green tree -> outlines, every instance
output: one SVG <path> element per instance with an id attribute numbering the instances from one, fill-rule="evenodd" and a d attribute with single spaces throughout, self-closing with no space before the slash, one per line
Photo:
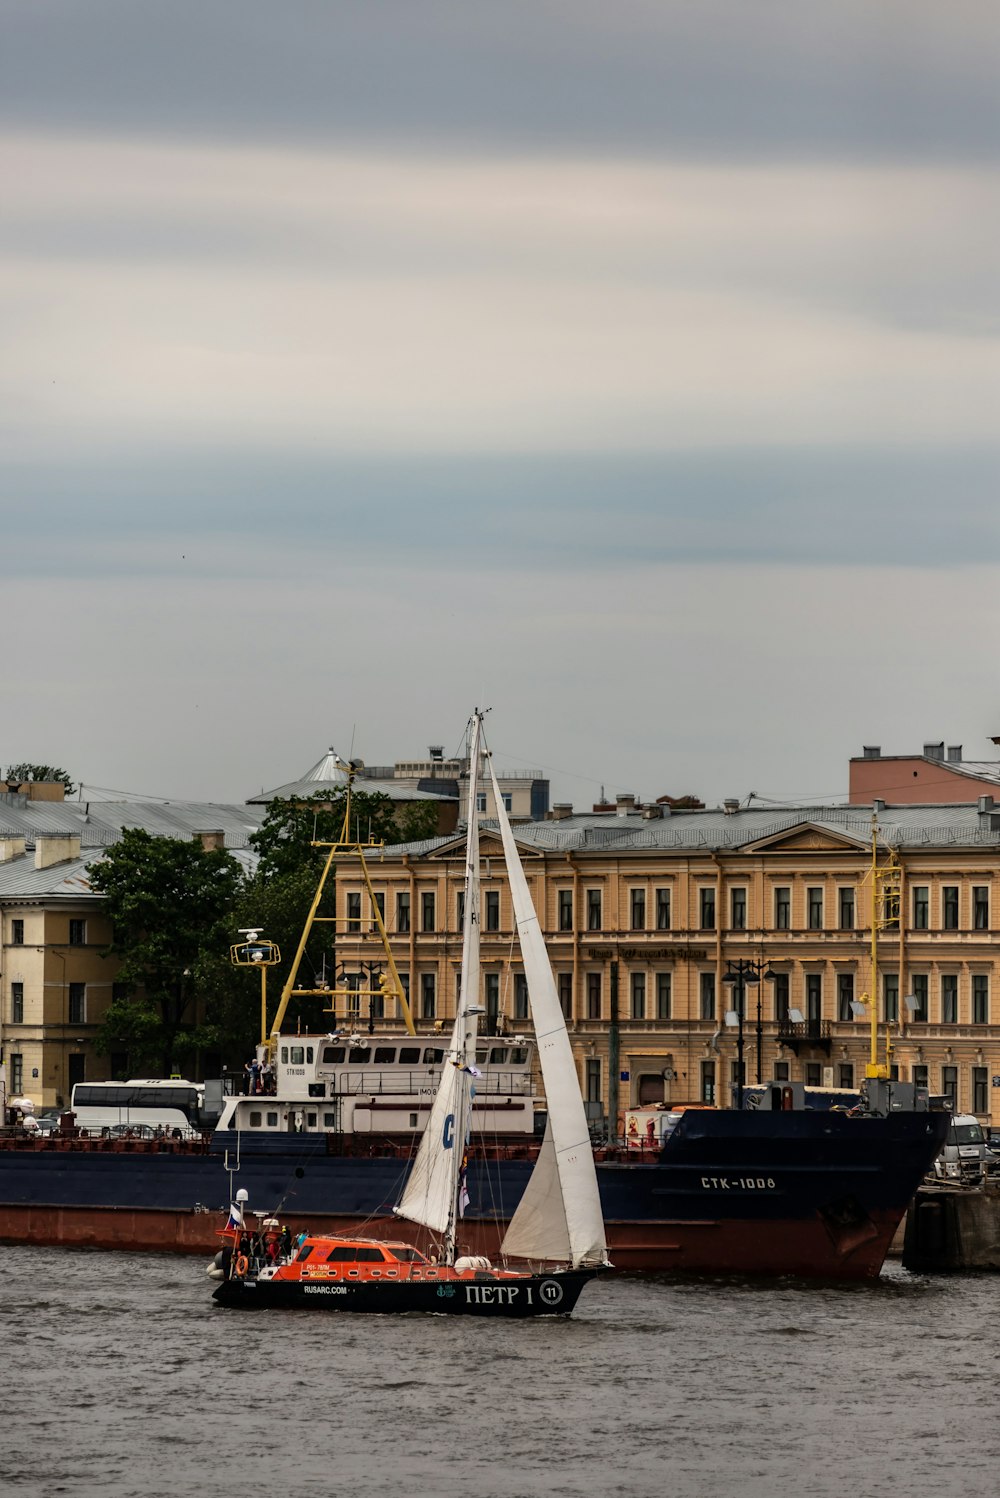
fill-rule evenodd
<path id="1" fill-rule="evenodd" d="M 248 839 L 260 857 L 259 872 L 266 879 L 309 867 L 318 877 L 327 855 L 327 850 L 312 847 L 313 842 L 339 842 L 344 829 L 346 791 L 321 792 L 306 800 L 277 799 L 270 802 L 260 828 Z M 359 791 L 356 787 L 352 793 L 349 838 L 363 842 L 370 839 L 388 844 L 422 840 L 435 834 L 437 823 L 437 805 L 432 802 L 415 802 L 399 807 L 384 793 Z"/>
<path id="2" fill-rule="evenodd" d="M 97 1038 L 99 1051 L 126 1050 L 130 1072 L 158 1069 L 163 1076 L 192 1052 L 218 1040 L 208 1001 L 208 1024 L 196 1024 L 199 997 L 210 995 L 227 965 L 227 949 L 241 877 L 240 865 L 224 850 L 205 851 L 199 841 L 156 837 L 141 829 L 125 829 L 121 841 L 108 849 L 101 860 L 87 867 L 92 887 L 105 896 L 114 934 L 107 954 L 119 957 L 119 995 L 113 999 Z"/>
<path id="3" fill-rule="evenodd" d="M 56 767 L 23 762 L 8 767 L 5 778 L 8 783 L 41 782 L 54 782 L 63 784 L 66 788 L 65 793 L 69 797 L 76 789 L 66 771 Z"/>

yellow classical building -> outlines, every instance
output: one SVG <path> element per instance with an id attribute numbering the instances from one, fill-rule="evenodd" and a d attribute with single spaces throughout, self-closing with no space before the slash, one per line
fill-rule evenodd
<path id="1" fill-rule="evenodd" d="M 744 1080 L 786 1078 L 824 1087 L 856 1088 L 871 1060 L 871 995 L 876 1001 L 878 1059 L 897 1076 L 951 1097 L 956 1108 L 1000 1125 L 1000 995 L 994 923 L 1000 924 L 1000 811 L 986 795 L 973 805 L 762 808 L 669 812 L 621 798 L 616 814 L 574 815 L 559 807 L 551 820 L 514 828 L 546 939 L 591 1114 L 617 1122 L 627 1108 L 646 1102 L 729 1101 L 742 1058 Z M 444 1027 L 454 1014 L 461 954 L 462 842 L 457 837 L 387 850 L 369 870 L 418 1029 Z M 487 827 L 482 832 L 482 1001 L 492 1028 L 512 1033 L 529 1027 L 527 998 L 497 835 Z M 341 983 L 365 985 L 376 958 L 367 891 L 345 862 L 338 876 L 338 960 Z M 878 824 L 874 907 L 872 893 L 872 823 Z M 346 1002 L 362 1020 L 369 1000 L 364 992 Z M 876 973 L 872 973 L 872 910 L 876 915 Z"/>

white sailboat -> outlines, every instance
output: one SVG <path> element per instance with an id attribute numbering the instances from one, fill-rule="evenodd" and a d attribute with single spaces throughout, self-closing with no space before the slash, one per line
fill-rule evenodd
<path id="1" fill-rule="evenodd" d="M 307 1237 L 289 1262 L 254 1268 L 248 1255 L 242 1254 L 243 1274 L 228 1273 L 214 1294 L 222 1304 L 301 1305 L 356 1311 L 430 1310 L 458 1314 L 494 1314 L 523 1317 L 571 1312 L 585 1283 L 608 1264 L 597 1178 L 576 1068 L 544 941 L 492 764 L 487 754 L 548 1108 L 547 1128 L 534 1170 L 500 1248 L 506 1266 L 496 1269 L 487 1259 L 460 1252 L 470 1118 L 477 1074 L 475 1059 L 480 1003 L 480 828 L 478 804 L 479 769 L 483 750 L 482 714 L 477 710 L 471 720 L 462 964 L 458 1003 L 445 1065 L 419 1149 L 395 1213 L 434 1234 L 439 1250 L 429 1259 L 409 1245 L 378 1240 Z M 506 1267 L 512 1258 L 528 1262 L 527 1269 Z"/>

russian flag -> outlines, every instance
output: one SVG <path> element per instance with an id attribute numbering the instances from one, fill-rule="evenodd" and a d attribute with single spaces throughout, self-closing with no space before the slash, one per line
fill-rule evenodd
<path id="1" fill-rule="evenodd" d="M 241 1208 L 235 1204 L 231 1204 L 229 1220 L 224 1231 L 237 1230 L 241 1229 L 243 1225 L 243 1218 Z"/>

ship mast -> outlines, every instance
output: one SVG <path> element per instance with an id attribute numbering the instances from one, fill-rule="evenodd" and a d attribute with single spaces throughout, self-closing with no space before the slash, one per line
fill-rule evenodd
<path id="1" fill-rule="evenodd" d="M 312 928 L 316 923 L 337 925 L 338 916 L 320 916 L 318 912 L 326 885 L 338 855 L 357 858 L 389 973 L 381 978 L 376 997 L 395 998 L 409 1035 L 416 1034 L 408 1002 L 395 964 L 381 912 L 369 875 L 365 853 L 384 849 L 384 841 L 351 839 L 350 828 L 353 782 L 358 769 L 363 768 L 361 760 L 340 763 L 347 776 L 344 817 L 339 840 L 334 842 L 313 840 L 310 846 L 327 850 L 327 855 L 302 932 L 289 974 L 282 992 L 268 1042 L 273 1058 L 281 1026 L 291 998 L 304 996 L 323 997 L 332 1000 L 331 1012 L 336 1014 L 336 999 L 340 997 L 356 999 L 361 990 L 344 986 L 331 986 L 303 988 L 296 986 L 300 966 Z"/>
<path id="2" fill-rule="evenodd" d="M 870 991 L 861 996 L 861 1003 L 868 1006 L 870 1030 L 870 1054 L 865 1077 L 875 1079 L 888 1079 L 890 1074 L 891 1043 L 888 1019 L 886 1025 L 884 1062 L 878 1060 L 878 937 L 880 931 L 898 923 L 900 904 L 900 867 L 896 851 L 890 848 L 887 860 L 879 864 L 879 828 L 876 816 L 873 812 L 871 823 L 871 863 L 869 872 L 870 894 Z"/>

